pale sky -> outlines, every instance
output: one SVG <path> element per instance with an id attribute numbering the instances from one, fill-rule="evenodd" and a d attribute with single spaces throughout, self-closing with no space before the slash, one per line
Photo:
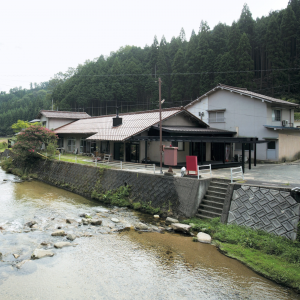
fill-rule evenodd
<path id="1" fill-rule="evenodd" d="M 244 3 L 247 3 L 254 19 L 266 15 L 272 10 L 279 10 L 287 7 L 288 0 L 214 0 L 210 1 L 196 0 L 179 1 L 175 0 L 153 0 L 149 1 L 125 0 L 98 1 L 94 0 L 54 0 L 50 1 L 36 0 L 7 0 L 0 3 L 1 16 L 0 21 L 0 91 L 8 91 L 12 88 L 21 86 L 29 90 L 29 83 L 47 81 L 60 71 L 64 72 L 70 67 L 76 68 L 80 64 L 87 60 L 92 60 L 102 54 L 107 56 L 112 51 L 117 51 L 121 46 L 130 45 L 138 46 L 143 48 L 146 44 L 151 45 L 155 34 L 159 41 L 164 34 L 168 43 L 173 36 L 177 37 L 183 26 L 188 41 L 193 29 L 198 32 L 201 20 L 207 21 L 211 29 L 220 22 L 230 25 L 239 18 Z"/>

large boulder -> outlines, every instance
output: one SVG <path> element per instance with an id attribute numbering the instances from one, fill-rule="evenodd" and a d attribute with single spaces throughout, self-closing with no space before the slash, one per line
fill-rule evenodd
<path id="1" fill-rule="evenodd" d="M 69 242 L 58 242 L 54 244 L 54 247 L 57 248 L 61 248 L 71 246 L 73 245 Z"/>
<path id="2" fill-rule="evenodd" d="M 96 219 L 91 219 L 90 221 L 91 225 L 98 226 L 100 226 L 102 224 L 102 220 Z"/>
<path id="3" fill-rule="evenodd" d="M 175 231 L 183 232 L 184 233 L 188 233 L 190 232 L 191 226 L 186 224 L 176 223 L 172 223 L 171 226 L 171 228 Z"/>
<path id="4" fill-rule="evenodd" d="M 35 249 L 32 255 L 31 256 L 32 259 L 39 259 L 45 257 L 50 257 L 54 256 L 54 253 L 53 252 L 49 250 L 39 249 Z"/>
<path id="5" fill-rule="evenodd" d="M 136 224 L 135 227 L 136 229 L 141 230 L 149 230 L 148 226 L 147 225 L 140 222 L 141 223 Z"/>
<path id="6" fill-rule="evenodd" d="M 53 236 L 64 236 L 65 235 L 65 231 L 63 230 L 58 230 L 54 232 L 50 235 Z"/>
<path id="7" fill-rule="evenodd" d="M 197 235 L 197 237 L 198 241 L 202 243 L 206 243 L 210 244 L 211 242 L 211 237 L 210 235 L 203 232 L 199 232 Z"/>

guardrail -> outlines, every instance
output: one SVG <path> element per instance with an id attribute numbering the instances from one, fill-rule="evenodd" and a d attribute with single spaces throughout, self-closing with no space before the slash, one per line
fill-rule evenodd
<path id="1" fill-rule="evenodd" d="M 107 162 L 99 161 L 95 161 L 95 165 L 96 167 L 98 163 L 99 164 L 110 166 L 117 168 L 124 169 L 133 169 L 144 170 L 148 168 L 153 169 L 153 173 L 155 174 L 155 164 L 146 164 L 134 163 L 118 161 L 111 161 Z"/>
<path id="2" fill-rule="evenodd" d="M 244 176 L 243 171 L 241 165 L 240 167 L 232 168 L 231 169 L 231 184 L 233 181 L 233 179 L 238 179 L 242 178 L 244 181 Z"/>
<path id="3" fill-rule="evenodd" d="M 198 178 L 199 180 L 200 172 L 200 167 L 202 172 L 200 173 L 202 174 L 206 174 L 208 173 L 203 173 L 203 171 L 206 172 L 204 171 L 209 171 L 210 175 L 211 176 L 212 176 L 211 165 L 212 164 L 207 165 L 198 165 Z M 208 169 L 201 169 L 204 167 L 208 167 Z"/>

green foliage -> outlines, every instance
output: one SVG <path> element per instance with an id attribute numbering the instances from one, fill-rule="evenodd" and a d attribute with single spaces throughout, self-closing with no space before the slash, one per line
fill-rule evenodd
<path id="1" fill-rule="evenodd" d="M 1 166 L 3 170 L 8 171 L 11 167 L 12 169 L 13 164 L 12 163 L 12 158 L 5 158 L 1 160 L 0 165 Z"/>
<path id="2" fill-rule="evenodd" d="M 238 259 L 257 272 L 268 278 L 296 289 L 300 292 L 300 275 L 299 271 L 300 263 L 300 243 L 299 234 L 297 241 L 292 241 L 282 237 L 267 233 L 262 231 L 236 225 L 228 225 L 222 224 L 218 218 L 207 220 L 194 218 L 183 221 L 183 223 L 190 224 L 193 230 L 206 232 L 211 235 L 220 250 L 230 257 Z M 300 221 L 298 227 L 298 234 L 300 231 Z"/>
<path id="3" fill-rule="evenodd" d="M 131 204 L 129 200 L 130 192 L 130 187 L 128 186 L 121 186 L 121 187 L 114 191 L 109 190 L 105 193 L 98 193 L 94 190 L 91 195 L 92 198 L 95 199 L 99 200 L 107 204 L 123 207 L 129 207 Z"/>
<path id="4" fill-rule="evenodd" d="M 47 144 L 49 145 L 46 146 L 47 155 L 49 158 L 53 158 L 56 154 L 57 143 L 55 139 L 55 142 L 51 142 Z"/>
<path id="5" fill-rule="evenodd" d="M 21 120 L 18 120 L 17 123 L 12 124 L 11 128 L 13 129 L 15 133 L 17 133 L 24 129 L 25 129 L 32 125 L 32 124 L 29 123 L 29 122 Z"/>
<path id="6" fill-rule="evenodd" d="M 22 160 L 26 160 L 33 157 L 39 157 L 37 154 L 40 150 L 43 144 L 47 146 L 51 144 L 55 147 L 57 141 L 57 137 L 54 132 L 38 124 L 39 125 L 33 125 L 27 128 L 23 131 L 17 136 L 17 141 L 13 147 L 13 152 L 18 156 L 16 157 Z"/>

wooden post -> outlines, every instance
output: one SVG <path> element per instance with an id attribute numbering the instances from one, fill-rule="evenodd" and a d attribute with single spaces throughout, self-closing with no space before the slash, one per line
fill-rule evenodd
<path id="1" fill-rule="evenodd" d="M 223 164 L 225 164 L 225 157 L 226 157 L 225 153 L 226 149 L 225 142 L 222 144 L 224 145 L 223 154 Z"/>
<path id="2" fill-rule="evenodd" d="M 147 164 L 147 140 L 145 140 L 145 164 Z"/>
<path id="3" fill-rule="evenodd" d="M 201 152 L 201 165 L 203 165 L 203 143 L 201 140 L 200 144 Z"/>
<path id="4" fill-rule="evenodd" d="M 252 144 L 251 143 L 247 144 L 249 145 L 249 171 L 251 168 L 251 159 L 252 149 L 251 151 L 252 146 L 251 148 Z"/>

